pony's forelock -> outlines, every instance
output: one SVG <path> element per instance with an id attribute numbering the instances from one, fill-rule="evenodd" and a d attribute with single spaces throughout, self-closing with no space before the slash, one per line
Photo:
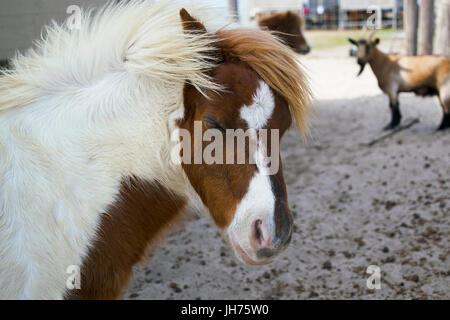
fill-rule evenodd
<path id="1" fill-rule="evenodd" d="M 312 96 L 311 90 L 308 83 L 308 79 L 303 67 L 298 60 L 297 56 L 291 49 L 279 42 L 276 38 L 266 31 L 242 29 L 234 29 L 230 30 L 221 30 L 216 33 L 221 40 L 220 44 L 225 53 L 233 56 L 246 63 L 271 87 L 287 100 L 291 111 L 292 116 L 304 140 L 309 136 L 309 118 L 312 114 L 311 104 Z"/>

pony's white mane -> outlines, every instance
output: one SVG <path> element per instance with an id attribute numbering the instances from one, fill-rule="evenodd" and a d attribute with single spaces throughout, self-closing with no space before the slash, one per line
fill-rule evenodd
<path id="1" fill-rule="evenodd" d="M 181 6 L 176 2 L 163 1 L 157 4 L 151 1 L 133 0 L 119 4 L 111 3 L 96 11 L 90 10 L 82 11 L 80 29 L 71 29 L 69 19 L 62 25 L 53 24 L 46 27 L 41 40 L 36 42 L 36 46 L 23 55 L 19 53 L 11 62 L 12 68 L 0 75 L 0 111 L 19 106 L 26 106 L 42 96 L 68 89 L 84 88 L 101 79 L 107 74 L 113 72 L 123 72 L 144 77 L 149 80 L 174 84 L 188 81 L 202 91 L 206 89 L 218 89 L 204 71 L 212 67 L 211 55 L 214 39 L 204 34 L 188 33 L 183 32 L 178 11 Z M 212 13 L 201 7 L 189 8 L 189 10 L 205 19 Z"/>

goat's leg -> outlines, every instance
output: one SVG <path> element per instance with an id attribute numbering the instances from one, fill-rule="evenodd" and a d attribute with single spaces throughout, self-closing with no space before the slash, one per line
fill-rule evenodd
<path id="1" fill-rule="evenodd" d="M 443 116 L 442 121 L 438 129 L 438 130 L 442 130 L 450 128 L 450 94 L 447 96 L 442 97 L 440 96 L 439 98 L 443 112 Z"/>
<path id="2" fill-rule="evenodd" d="M 400 124 L 401 119 L 401 115 L 399 107 L 399 103 L 397 98 L 394 99 L 390 98 L 391 121 L 384 129 L 384 130 L 388 130 L 392 129 L 396 127 Z"/>
<path id="3" fill-rule="evenodd" d="M 450 112 L 445 114 L 444 113 L 443 118 L 441 124 L 438 129 L 439 130 L 449 129 L 450 127 Z"/>

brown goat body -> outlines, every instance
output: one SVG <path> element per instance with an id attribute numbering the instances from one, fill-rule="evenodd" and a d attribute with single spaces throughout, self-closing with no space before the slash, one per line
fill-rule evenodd
<path id="1" fill-rule="evenodd" d="M 438 96 L 443 112 L 443 118 L 439 130 L 450 128 L 450 57 L 438 56 L 408 56 L 397 54 L 388 54 L 384 53 L 377 48 L 379 38 L 372 41 L 369 36 L 368 40 L 362 39 L 358 41 L 350 39 L 348 40 L 358 47 L 357 58 L 358 63 L 361 68 L 359 75 L 363 70 L 366 63 L 368 63 L 376 77 L 380 88 L 389 98 L 392 117 L 390 123 L 384 129 L 391 129 L 399 125 L 401 119 L 401 115 L 399 107 L 399 93 L 404 92 L 413 92 L 418 95 L 423 96 Z"/>

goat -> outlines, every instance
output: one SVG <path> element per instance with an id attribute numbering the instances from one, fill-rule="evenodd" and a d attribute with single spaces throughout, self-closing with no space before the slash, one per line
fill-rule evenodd
<path id="1" fill-rule="evenodd" d="M 450 57 L 438 56 L 408 56 L 397 54 L 385 54 L 376 47 L 380 42 L 379 38 L 371 40 L 375 32 L 374 30 L 366 40 L 363 36 L 357 41 L 350 38 L 348 40 L 357 47 L 357 62 L 360 66 L 360 70 L 358 76 L 363 72 L 366 63 L 369 63 L 377 79 L 380 88 L 390 99 L 391 121 L 385 128 L 385 130 L 392 129 L 399 125 L 401 120 L 401 116 L 398 96 L 400 92 L 413 92 L 418 95 L 423 96 L 430 96 L 437 95 L 443 110 L 443 118 L 439 130 L 450 128 Z"/>

